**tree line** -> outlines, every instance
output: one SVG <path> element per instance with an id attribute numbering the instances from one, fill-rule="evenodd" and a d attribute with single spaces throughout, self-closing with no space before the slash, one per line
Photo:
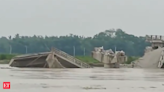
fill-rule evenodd
<path id="1" fill-rule="evenodd" d="M 10 37 L 12 36 L 6 37 L 1 37 L 0 40 L 0 53 L 8 53 L 12 54 L 13 53 L 17 54 L 34 53 L 49 51 L 51 47 L 54 47 L 66 52 L 67 53 L 72 55 L 74 54 L 79 56 L 82 55 L 90 55 L 92 50 L 95 48 L 93 47 L 98 47 L 103 46 L 105 50 L 106 49 L 110 49 L 114 50 L 116 48 L 117 50 L 121 50 L 125 51 L 126 54 L 130 56 L 142 56 L 144 52 L 145 47 L 151 44 L 145 42 L 145 37 L 140 36 L 140 37 L 134 36 L 136 35 L 128 34 L 120 29 L 110 29 L 100 33 L 96 34 L 92 37 L 86 37 L 70 34 L 71 35 L 61 36 L 44 36 L 46 37 L 40 36 L 35 36 L 37 35 L 31 36 L 21 36 L 18 34 L 15 35 L 15 37 Z"/>

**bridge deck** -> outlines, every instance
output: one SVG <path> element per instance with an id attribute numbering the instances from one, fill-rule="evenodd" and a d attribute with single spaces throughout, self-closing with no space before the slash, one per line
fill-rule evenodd
<path id="1" fill-rule="evenodd" d="M 40 64 L 42 68 L 43 66 L 46 62 L 46 57 L 51 53 L 53 52 L 41 52 L 43 53 L 30 54 L 17 56 L 15 57 L 11 60 L 9 65 L 12 66 L 18 67 L 23 66 L 25 66 L 23 67 L 27 66 L 27 64 L 33 61 L 34 60 L 36 60 L 34 61 L 36 62 L 32 64 Z M 64 67 L 69 68 L 91 68 L 91 66 L 89 64 L 85 63 L 82 61 L 81 61 L 74 57 L 60 50 L 56 49 L 53 50 L 55 56 L 56 56 L 58 60 Z M 15 64 L 16 62 L 18 63 L 19 61 L 19 64 Z M 39 59 L 37 60 L 34 59 Z"/>

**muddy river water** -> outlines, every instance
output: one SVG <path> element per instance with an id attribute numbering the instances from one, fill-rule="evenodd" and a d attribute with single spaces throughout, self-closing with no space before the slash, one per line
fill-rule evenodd
<path id="1" fill-rule="evenodd" d="M 160 69 L 129 69 L 131 68 L 111 69 L 98 68 L 88 69 L 41 69 L 35 68 L 31 69 L 25 68 L 11 68 L 6 65 L 0 65 L 0 92 L 164 92 L 164 70 Z M 3 82 L 10 82 L 11 89 L 3 89 Z"/>

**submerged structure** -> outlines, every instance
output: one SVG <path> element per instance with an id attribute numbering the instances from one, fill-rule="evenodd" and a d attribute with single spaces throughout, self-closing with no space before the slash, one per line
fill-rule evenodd
<path id="1" fill-rule="evenodd" d="M 108 50 L 104 50 L 103 47 L 96 47 L 95 47 L 93 52 L 92 50 L 92 57 L 99 61 L 103 63 L 105 68 L 119 68 L 121 63 L 124 63 L 127 59 L 126 54 L 125 56 L 125 52 L 121 51 L 118 51 L 114 52 L 110 49 Z"/>
<path id="2" fill-rule="evenodd" d="M 58 49 L 54 48 L 53 48 L 51 52 L 46 52 L 35 54 L 23 55 L 17 56 L 11 59 L 10 63 L 8 64 L 12 67 L 32 67 L 49 68 L 90 68 L 92 67 L 88 64 L 84 62 L 83 62 L 76 58 Z"/>
<path id="3" fill-rule="evenodd" d="M 146 37 L 146 41 L 147 41 L 151 43 L 151 46 L 147 47 L 146 47 L 144 56 L 133 62 L 133 66 L 139 68 L 164 68 L 164 36 L 152 35 L 147 35 Z"/>

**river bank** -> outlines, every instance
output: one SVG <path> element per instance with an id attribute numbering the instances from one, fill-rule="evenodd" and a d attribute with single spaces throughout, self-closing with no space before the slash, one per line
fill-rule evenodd
<path id="1" fill-rule="evenodd" d="M 0 64 L 8 64 L 13 57 L 19 54 L 0 54 Z"/>
<path id="2" fill-rule="evenodd" d="M 98 61 L 98 60 L 95 59 L 90 56 L 76 56 L 76 58 L 86 63 L 87 63 L 92 66 L 97 67 L 102 67 L 105 65 L 103 63 Z M 19 55 L 17 54 L 0 54 L 0 64 L 8 64 L 10 61 L 14 56 Z M 131 62 L 137 59 L 137 57 L 128 57 L 128 60 L 124 63 L 126 64 L 122 64 L 121 67 L 128 67 L 126 66 L 130 67 L 129 66 L 131 67 L 131 65 L 129 65 Z"/>
<path id="3" fill-rule="evenodd" d="M 100 64 L 100 62 L 99 61 L 95 59 L 90 56 L 76 56 L 76 58 L 86 63 L 93 64 Z M 0 64 L 8 64 L 13 57 L 19 55 L 17 54 L 0 54 Z"/>

